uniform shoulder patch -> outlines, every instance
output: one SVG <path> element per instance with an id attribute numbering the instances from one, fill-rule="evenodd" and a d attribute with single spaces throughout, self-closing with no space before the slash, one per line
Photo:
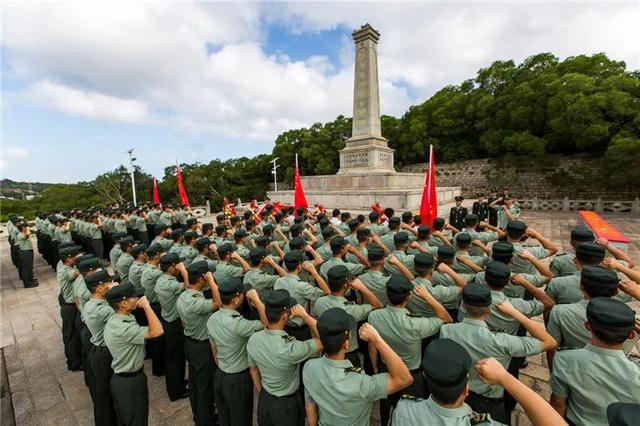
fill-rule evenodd
<path id="1" fill-rule="evenodd" d="M 355 302 L 351 301 L 346 301 L 342 304 L 347 305 L 355 305 Z"/>
<path id="2" fill-rule="evenodd" d="M 197 298 L 200 296 L 197 294 L 192 294 L 192 298 Z"/>
<path id="3" fill-rule="evenodd" d="M 243 316 L 239 314 L 238 314 L 232 314 L 231 317 L 234 318 L 238 318 Z"/>
<path id="4" fill-rule="evenodd" d="M 404 394 L 399 398 L 402 399 L 406 400 L 419 401 L 423 399 L 418 397 L 417 397 L 411 394 Z"/>
<path id="5" fill-rule="evenodd" d="M 413 317 L 420 318 L 424 316 L 419 314 L 413 313 L 407 313 L 406 315 L 409 317 Z"/>
<path id="6" fill-rule="evenodd" d="M 362 373 L 363 369 L 359 367 L 355 367 L 353 366 L 351 367 L 346 368 L 343 370 L 347 373 L 352 372 L 358 373 L 358 374 Z"/>
<path id="7" fill-rule="evenodd" d="M 487 421 L 487 417 L 488 417 L 486 413 L 480 413 L 482 414 L 477 414 L 473 417 L 470 420 L 470 424 L 473 425 L 479 424 L 483 422 Z"/>
<path id="8" fill-rule="evenodd" d="M 287 335 L 282 335 L 282 338 L 287 342 L 292 342 L 296 340 L 297 339 L 293 336 Z"/>

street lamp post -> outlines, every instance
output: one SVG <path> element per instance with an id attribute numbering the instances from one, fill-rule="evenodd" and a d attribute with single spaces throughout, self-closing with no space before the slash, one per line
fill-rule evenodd
<path id="1" fill-rule="evenodd" d="M 130 161 L 130 175 L 131 179 L 132 187 L 133 202 L 134 206 L 137 206 L 136 191 L 135 183 L 134 170 L 135 172 L 134 162 L 137 158 L 133 157 L 133 153 L 134 149 L 133 148 L 127 151 L 128 155 L 129 153 Z"/>
<path id="2" fill-rule="evenodd" d="M 273 163 L 273 168 L 271 172 L 273 174 L 274 178 L 274 191 L 278 191 L 277 186 L 277 168 L 280 166 L 276 163 L 279 158 L 277 157 L 270 161 Z"/>

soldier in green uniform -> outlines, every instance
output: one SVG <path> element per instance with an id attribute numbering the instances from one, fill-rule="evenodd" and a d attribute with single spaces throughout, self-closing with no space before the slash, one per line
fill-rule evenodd
<path id="1" fill-rule="evenodd" d="M 391 217 L 388 222 L 388 232 L 381 236 L 380 235 L 380 239 L 390 252 L 393 252 L 395 249 L 394 237 L 400 229 L 401 220 L 400 217 Z"/>
<path id="2" fill-rule="evenodd" d="M 457 234 L 455 239 L 456 259 L 452 267 L 453 270 L 459 273 L 468 274 L 474 274 L 481 271 L 487 263 L 489 259 L 484 253 L 481 255 L 470 255 L 470 249 L 472 245 L 472 238 L 467 232 L 462 232 Z"/>
<path id="3" fill-rule="evenodd" d="M 110 383 L 113 372 L 111 365 L 113 359 L 104 339 L 104 329 L 109 318 L 113 315 L 114 311 L 107 302 L 105 296 L 108 291 L 117 284 L 114 277 L 110 276 L 106 270 L 99 270 L 88 276 L 84 282 L 90 293 L 90 298 L 86 303 L 83 310 L 83 317 L 90 334 L 90 341 L 92 348 L 89 352 L 90 369 L 93 375 L 94 394 L 93 398 L 95 426 L 111 426 L 117 423 L 115 410 Z"/>
<path id="4" fill-rule="evenodd" d="M 147 224 L 147 213 L 146 209 L 142 208 L 137 210 L 134 217 L 135 221 L 135 226 L 138 233 L 138 239 L 143 243 L 148 244 L 150 239 L 149 238 L 149 234 Z"/>
<path id="5" fill-rule="evenodd" d="M 507 194 L 493 201 L 490 205 L 490 207 L 497 209 L 497 227 L 501 229 L 506 229 L 507 225 L 511 222 L 519 219 L 521 212 L 519 207 L 515 204 L 515 200 L 512 196 Z"/>
<path id="6" fill-rule="evenodd" d="M 413 280 L 415 272 L 414 260 L 415 256 L 407 253 L 409 246 L 409 237 L 407 232 L 401 231 L 394 235 L 394 240 L 395 250 L 385 259 L 385 271 L 390 274 L 401 274 L 406 276 L 409 280 Z"/>
<path id="7" fill-rule="evenodd" d="M 464 222 L 465 226 L 457 232 L 453 239 L 455 241 L 459 233 L 466 233 L 471 237 L 473 244 L 469 250 L 469 254 L 475 256 L 484 254 L 487 244 L 501 239 L 505 236 L 505 232 L 484 222 L 480 222 L 475 214 L 469 214 L 465 217 Z M 478 231 L 479 227 L 483 229 L 483 232 Z"/>
<path id="8" fill-rule="evenodd" d="M 286 290 L 281 289 L 269 293 L 264 300 L 266 317 L 269 322 L 267 329 L 254 333 L 247 342 L 247 355 L 254 386 L 259 393 L 257 411 L 258 424 L 262 426 L 304 426 L 305 416 L 300 388 L 300 364 L 322 351 L 322 345 L 318 337 L 316 322 L 289 294 Z M 288 335 L 284 329 L 291 316 L 300 317 L 311 331 L 314 338 L 302 341 Z"/>
<path id="9" fill-rule="evenodd" d="M 373 403 L 409 386 L 413 381 L 410 372 L 402 360 L 380 336 L 374 327 L 367 323 L 360 328 L 359 336 L 377 350 L 388 369 L 387 373 L 376 374 L 371 376 L 363 373 L 362 369 L 355 367 L 345 357 L 350 344 L 350 332 L 356 325 L 355 319 L 344 310 L 339 308 L 330 308 L 318 320 L 317 328 L 325 353 L 323 357 L 309 360 L 303 368 L 303 381 L 305 389 L 305 407 L 309 425 L 340 425 L 347 424 L 355 426 L 369 425 Z"/>
<path id="10" fill-rule="evenodd" d="M 288 272 L 274 261 L 272 257 L 267 254 L 266 250 L 262 247 L 257 247 L 250 252 L 249 259 L 251 268 L 244 276 L 243 282 L 249 285 L 258 292 L 258 295 L 261 300 L 265 300 L 268 295 L 273 289 L 275 282 L 281 277 L 285 277 Z M 276 275 L 267 274 L 262 268 L 268 265 L 276 272 Z"/>
<path id="11" fill-rule="evenodd" d="M 316 300 L 311 313 L 314 317 L 318 318 L 326 311 L 331 308 L 337 307 L 344 310 L 358 321 L 364 321 L 372 310 L 381 308 L 382 305 L 375 295 L 357 278 L 354 279 L 347 267 L 343 265 L 335 265 L 328 272 L 328 285 L 331 293 L 320 297 Z M 359 367 L 361 366 L 358 350 L 357 331 L 355 325 L 350 332 L 350 345 L 345 356 L 354 366 Z M 348 289 L 360 292 L 368 303 L 364 304 L 355 304 L 355 302 L 350 302 L 344 297 Z"/>
<path id="12" fill-rule="evenodd" d="M 172 246 L 167 253 L 173 253 L 180 257 L 181 252 L 184 247 L 184 230 L 180 228 L 179 229 L 173 230 L 170 237 L 173 242 Z"/>
<path id="13" fill-rule="evenodd" d="M 114 373 L 111 379 L 111 390 L 117 415 L 120 421 L 127 425 L 147 425 L 149 399 L 147 383 L 147 379 L 143 369 L 145 352 L 144 348 L 145 340 L 160 337 L 163 333 L 162 324 L 153 311 L 147 299 L 136 291 L 131 282 L 112 287 L 106 294 L 106 300 L 114 310 L 114 314 L 109 318 L 104 329 L 104 340 L 112 355 L 112 366 Z M 138 308 L 143 309 L 147 319 L 148 326 L 139 326 L 131 313 Z"/>
<path id="14" fill-rule="evenodd" d="M 580 287 L 580 278 L 582 269 L 587 266 L 599 266 L 605 257 L 605 249 L 600 245 L 592 243 L 579 243 L 575 249 L 575 253 L 572 257 L 574 266 L 576 268 L 574 273 L 570 275 L 563 275 L 557 276 L 551 279 L 545 289 L 545 292 L 554 300 L 556 304 L 566 304 L 579 302 L 584 297 Z"/>
<path id="15" fill-rule="evenodd" d="M 279 278 L 273 286 L 273 290 L 286 289 L 295 300 L 307 310 L 309 309 L 309 304 L 315 301 L 324 294 L 329 294 L 330 290 L 324 279 L 317 271 L 312 262 L 303 262 L 303 253 L 298 250 L 293 250 L 286 254 L 284 260 L 284 264 L 288 274 L 284 277 Z M 311 335 L 308 327 L 303 320 L 297 317 L 291 317 L 285 329 L 287 333 L 300 340 L 305 340 L 309 339 Z M 301 280 L 300 276 L 303 271 L 308 272 L 314 280 L 317 287 L 306 281 Z"/>
<path id="16" fill-rule="evenodd" d="M 91 337 L 91 333 L 85 325 L 84 312 L 84 307 L 86 303 L 90 298 L 90 293 L 85 283 L 85 278 L 101 268 L 101 262 L 91 254 L 79 256 L 76 262 L 77 268 L 80 273 L 73 282 L 73 292 L 75 303 L 79 313 L 76 317 L 76 331 L 80 337 L 81 345 L 81 351 L 84 379 L 85 383 L 89 389 L 92 400 L 95 401 L 94 373 L 91 371 L 90 360 L 90 353 L 92 346 L 90 341 Z"/>
<path id="17" fill-rule="evenodd" d="M 458 308 L 462 289 L 466 283 L 462 281 L 460 286 L 456 285 L 451 286 L 439 285 L 435 286 L 432 282 L 434 272 L 435 258 L 429 253 L 420 253 L 415 256 L 414 262 L 416 270 L 416 277 L 413 284 L 416 294 L 423 291 L 418 289 L 418 286 L 428 291 L 438 303 L 442 304 L 449 314 L 453 321 L 457 321 L 458 315 Z M 406 307 L 411 314 L 427 317 L 434 317 L 435 313 L 429 303 L 420 297 L 411 297 Z M 440 263 L 437 268 L 443 271 L 452 270 L 446 264 Z"/>
<path id="18" fill-rule="evenodd" d="M 198 254 L 198 250 L 195 246 L 198 240 L 198 236 L 196 232 L 190 231 L 184 231 L 184 244 L 179 254 L 180 258 L 184 259 L 184 264 L 188 267 L 193 261 Z"/>
<path id="19" fill-rule="evenodd" d="M 324 261 L 328 261 L 332 256 L 332 252 L 330 246 L 330 241 L 336 234 L 335 230 L 331 227 L 327 226 L 322 231 L 323 244 L 316 250 L 318 254 Z"/>
<path id="20" fill-rule="evenodd" d="M 375 234 L 379 236 L 382 236 L 388 232 L 389 232 L 389 228 L 384 226 L 380 224 L 380 218 L 378 212 L 373 211 L 368 214 L 370 224 L 366 227 L 371 230 L 372 234 Z"/>
<path id="21" fill-rule="evenodd" d="M 33 246 L 31 240 L 31 233 L 29 225 L 25 222 L 18 222 L 15 228 L 16 232 L 14 245 L 18 247 L 19 252 L 18 253 L 19 258 L 18 262 L 20 275 L 19 274 L 25 288 L 31 288 L 39 286 L 38 280 L 34 278 L 33 265 L 34 259 Z"/>
<path id="22" fill-rule="evenodd" d="M 185 342 L 184 351 L 189 367 L 189 387 L 188 391 L 195 422 L 196 425 L 214 425 L 217 421 L 215 414 L 215 405 L 213 392 L 215 365 L 207 333 L 207 321 L 213 312 L 220 308 L 220 301 L 216 283 L 205 262 L 196 262 L 187 267 L 189 286 L 180 294 L 176 303 L 176 308 L 184 327 Z M 207 283 L 212 287 L 213 299 L 206 299 L 202 291 Z"/>
<path id="23" fill-rule="evenodd" d="M 585 266 L 581 271 L 579 287 L 585 297 L 577 302 L 556 306 L 550 313 L 547 328 L 549 332 L 556 340 L 559 348 L 582 348 L 591 341 L 590 331 L 584 327 L 587 315 L 587 304 L 595 297 L 620 298 L 618 287 L 619 279 L 615 271 L 597 266 Z M 633 347 L 634 341 L 630 341 L 625 345 L 626 353 Z M 552 365 L 553 353 L 549 351 L 548 356 L 549 365 Z M 629 301 L 627 294 L 624 300 Z M 620 286 L 623 290 L 625 287 Z M 630 285 L 638 285 L 634 283 Z"/>
<path id="24" fill-rule="evenodd" d="M 160 257 L 164 252 L 161 246 L 155 245 L 146 249 L 145 256 L 147 260 L 143 267 L 139 282 L 150 305 L 158 318 L 161 318 L 161 307 L 155 289 L 157 281 L 163 273 L 159 267 Z M 147 352 L 152 361 L 152 374 L 155 376 L 161 376 L 165 375 L 165 340 L 164 335 L 154 339 L 147 340 Z"/>
<path id="25" fill-rule="evenodd" d="M 134 258 L 131 254 L 131 250 L 132 250 L 134 246 L 133 237 L 130 236 L 120 239 L 120 247 L 122 251 L 122 255 L 118 259 L 115 269 L 117 273 L 120 277 L 123 282 L 128 281 L 129 270 L 134 262 Z"/>
<path id="26" fill-rule="evenodd" d="M 220 283 L 231 278 L 242 278 L 246 272 L 250 271 L 250 266 L 234 249 L 233 245 L 230 243 L 225 243 L 220 246 L 218 246 L 217 251 L 220 261 L 216 266 L 214 274 L 216 281 Z M 231 262 L 239 264 L 241 266 L 237 266 Z"/>
<path id="27" fill-rule="evenodd" d="M 133 259 L 133 261 L 129 269 L 127 277 L 128 281 L 132 283 L 137 292 L 140 291 L 144 291 L 141 281 L 142 274 L 146 268 L 148 260 L 148 256 L 146 252 L 147 246 L 141 243 L 134 246 L 129 253 Z M 155 245 L 154 248 L 159 246 Z M 143 319 L 144 315 L 142 315 Z"/>
<path id="28" fill-rule="evenodd" d="M 566 253 L 558 253 L 550 263 L 550 269 L 554 276 L 558 277 L 571 275 L 578 271 L 574 260 L 576 256 L 575 253 L 576 247 L 581 243 L 593 243 L 595 239 L 593 232 L 589 229 L 585 227 L 577 227 L 571 231 L 570 238 L 570 242 L 571 250 Z"/>
<path id="29" fill-rule="evenodd" d="M 220 282 L 219 289 L 222 305 L 220 309 L 211 315 L 207 322 L 207 329 L 213 352 L 218 368 L 215 374 L 214 391 L 217 410 L 221 424 L 239 426 L 251 426 L 253 421 L 253 386 L 247 358 L 246 345 L 249 338 L 254 332 L 262 329 L 268 322 L 265 315 L 264 307 L 255 290 L 251 289 L 249 285 L 243 283 L 241 277 L 232 277 Z M 251 302 L 259 314 L 261 320 L 247 320 L 238 311 L 244 301 L 245 297 Z"/>
<path id="30" fill-rule="evenodd" d="M 168 226 L 162 223 L 157 223 L 154 227 L 155 234 L 155 238 L 152 240 L 151 245 L 158 244 L 162 246 L 165 252 L 171 249 L 173 243 L 173 239 L 169 238 L 172 234 L 172 229 Z"/>
<path id="31" fill-rule="evenodd" d="M 417 238 L 415 244 L 430 253 L 434 256 L 437 254 L 437 250 L 438 246 L 434 244 L 430 243 L 431 233 L 431 228 L 426 225 L 420 225 L 417 229 Z M 407 253 L 414 255 L 423 251 L 416 247 L 412 244 Z"/>
<path id="32" fill-rule="evenodd" d="M 102 259 L 104 258 L 104 247 L 102 229 L 102 224 L 99 216 L 96 212 L 90 216 L 90 221 L 87 226 L 88 238 L 90 239 L 90 243 L 91 251 L 97 258 Z"/>
<path id="33" fill-rule="evenodd" d="M 70 371 L 80 371 L 82 368 L 81 345 L 80 336 L 76 327 L 77 315 L 79 315 L 78 309 L 75 303 L 75 298 L 73 292 L 73 283 L 80 273 L 75 267 L 76 261 L 80 254 L 78 245 L 59 250 L 59 256 L 62 264 L 57 271 L 57 278 L 60 288 L 60 293 L 58 298 L 60 306 L 60 312 L 62 320 L 62 334 L 66 359 L 67 359 L 67 366 Z"/>
<path id="34" fill-rule="evenodd" d="M 162 212 L 159 216 L 156 225 L 163 225 L 168 228 L 172 228 L 174 221 L 176 215 L 169 204 L 167 204 L 162 206 Z M 156 229 L 156 236 L 158 234 Z"/>
<path id="35" fill-rule="evenodd" d="M 450 211 L 449 220 L 449 224 L 459 230 L 463 229 L 464 225 L 464 220 L 468 213 L 468 208 L 461 206 L 464 199 L 461 195 L 454 197 L 455 202 L 455 206 L 451 207 Z"/>
<path id="36" fill-rule="evenodd" d="M 543 236 L 536 230 L 519 220 L 509 222 L 506 228 L 507 241 L 512 243 L 516 254 L 524 250 L 528 251 L 532 255 L 537 259 L 544 259 L 549 257 L 557 252 L 557 248 L 553 242 Z M 531 274 L 535 272 L 536 268 L 531 262 L 519 256 L 515 256 L 509 266 L 512 272 L 517 273 L 524 273 Z M 531 238 L 536 240 L 542 245 L 535 245 L 522 242 L 526 238 Z"/>
<path id="37" fill-rule="evenodd" d="M 484 320 L 489 316 L 492 299 L 490 289 L 484 285 L 472 283 L 465 286 L 462 293 L 463 307 L 466 314 L 461 323 L 443 325 L 440 332 L 440 337 L 454 340 L 465 348 L 473 360 L 477 361 L 489 357 L 494 357 L 506 368 L 510 363 L 512 357 L 534 355 L 555 348 L 556 342 L 544 329 L 542 325 L 526 317 L 506 301 L 496 306 L 502 314 L 508 315 L 515 319 L 530 333 L 532 337 L 525 337 L 513 336 L 506 333 L 495 333 L 490 331 Z M 472 370 L 470 375 L 469 384 L 470 391 L 466 401 L 475 411 L 490 413 L 492 418 L 507 424 L 510 422 L 510 413 L 505 406 L 505 401 L 503 389 L 497 386 L 487 385 L 480 380 L 476 373 Z"/>
<path id="38" fill-rule="evenodd" d="M 320 273 L 326 281 L 328 272 L 333 266 L 339 265 L 343 265 L 347 267 L 352 275 L 355 276 L 360 275 L 369 266 L 367 258 L 360 253 L 355 247 L 347 242 L 343 237 L 337 236 L 332 239 L 330 243 L 332 254 L 332 258 L 324 262 L 320 267 Z M 360 261 L 358 264 L 344 261 L 343 259 L 347 253 L 350 253 L 357 257 Z"/>
<path id="39" fill-rule="evenodd" d="M 161 273 L 155 284 L 155 292 L 161 307 L 161 318 L 164 328 L 166 379 L 165 383 L 168 396 L 172 402 L 188 396 L 186 389 L 185 374 L 185 362 L 184 343 L 185 339 L 182 324 L 176 308 L 178 298 L 185 289 L 185 284 L 178 281 L 177 276 L 186 274 L 186 270 L 183 264 L 175 253 L 168 253 L 159 257 Z"/>
<path id="40" fill-rule="evenodd" d="M 374 245 L 370 245 L 367 250 L 367 257 L 370 265 L 369 269 L 358 277 L 367 288 L 373 293 L 383 306 L 385 306 L 389 303 L 386 292 L 386 284 L 390 276 L 383 274 L 385 252 L 378 246 Z"/>
<path id="41" fill-rule="evenodd" d="M 116 266 L 119 259 L 122 254 L 122 250 L 120 246 L 120 242 L 122 239 L 127 237 L 127 235 L 123 233 L 115 233 L 113 235 L 114 245 L 109 252 L 109 258 L 111 267 L 114 273 L 117 273 Z"/>
<path id="42" fill-rule="evenodd" d="M 236 253 L 242 257 L 246 261 L 248 261 L 250 249 L 246 245 L 248 235 L 246 231 L 241 229 L 234 232 L 235 248 Z"/>
<path id="43" fill-rule="evenodd" d="M 586 326 L 591 333 L 591 341 L 584 348 L 559 352 L 555 358 L 550 383 L 552 393 L 549 401 L 559 414 L 573 424 L 588 425 L 598 425 L 607 424 L 606 409 L 612 402 L 640 403 L 640 366 L 625 357 L 622 346 L 627 339 L 635 338 L 636 317 L 634 311 L 623 303 L 609 298 L 596 297 L 589 302 L 586 308 Z"/>
<path id="44" fill-rule="evenodd" d="M 402 394 L 410 394 L 421 399 L 427 392 L 421 372 L 421 351 L 422 340 L 438 333 L 442 324 L 453 321 L 444 307 L 422 286 L 415 287 L 407 278 L 400 275 L 394 275 L 387 281 L 387 296 L 390 303 L 385 308 L 371 312 L 368 321 L 401 359 L 410 371 L 414 382 L 409 386 L 381 401 L 380 408 L 381 424 L 388 424 L 389 413 L 396 405 L 399 398 Z M 406 308 L 410 298 L 419 298 L 429 305 L 435 314 L 435 317 L 429 318 L 410 313 Z M 369 352 L 375 370 L 386 371 L 386 366 L 378 362 L 376 349 L 372 348 Z"/>

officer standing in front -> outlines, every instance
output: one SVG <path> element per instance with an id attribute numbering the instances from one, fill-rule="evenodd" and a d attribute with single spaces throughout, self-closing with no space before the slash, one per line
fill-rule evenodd
<path id="1" fill-rule="evenodd" d="M 149 397 L 146 376 L 144 372 L 145 340 L 156 338 L 163 334 L 162 324 L 153 311 L 147 299 L 135 290 L 131 282 L 112 287 L 106 294 L 106 300 L 114 310 L 114 314 L 108 320 L 104 330 L 104 339 L 113 357 L 112 366 L 114 373 L 111 379 L 111 389 L 117 414 L 120 420 L 127 426 L 137 425 L 146 426 L 148 422 Z M 131 313 L 138 308 L 143 309 L 147 318 L 148 326 L 139 326 Z"/>
<path id="2" fill-rule="evenodd" d="M 18 232 L 15 244 L 17 244 L 19 251 L 19 266 L 21 279 L 25 288 L 31 288 L 36 287 L 39 285 L 38 281 L 34 278 L 33 269 L 34 254 L 33 253 L 33 246 L 30 238 L 31 234 L 29 225 L 25 222 L 18 222 L 16 227 Z"/>
<path id="3" fill-rule="evenodd" d="M 449 220 L 449 224 L 455 228 L 459 230 L 464 229 L 464 219 L 468 213 L 468 209 L 462 206 L 462 203 L 465 197 L 459 196 L 455 196 L 455 206 L 451 207 L 450 211 Z"/>

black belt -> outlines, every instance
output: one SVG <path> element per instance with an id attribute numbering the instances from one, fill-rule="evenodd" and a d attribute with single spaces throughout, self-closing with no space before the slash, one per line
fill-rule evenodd
<path id="1" fill-rule="evenodd" d="M 139 375 L 143 373 L 143 369 L 141 369 L 134 372 L 127 372 L 119 373 L 115 373 L 116 376 L 123 377 L 134 377 Z"/>
<path id="2" fill-rule="evenodd" d="M 207 339 L 201 340 L 196 339 L 189 336 L 186 336 L 185 334 L 185 338 L 198 343 L 207 342 Z"/>
<path id="3" fill-rule="evenodd" d="M 300 392 L 301 391 L 297 390 L 290 394 L 282 396 L 277 396 L 270 393 L 263 388 L 262 387 L 262 392 L 265 392 L 266 395 L 271 398 L 280 399 L 296 398 L 299 396 Z"/>
<path id="4" fill-rule="evenodd" d="M 484 396 L 470 391 L 469 393 L 475 397 L 489 403 L 496 404 L 500 403 L 504 401 L 504 396 L 499 398 L 493 398 Z"/>
<path id="5" fill-rule="evenodd" d="M 94 350 L 97 350 L 110 352 L 107 346 L 99 346 L 94 344 L 93 346 Z"/>

